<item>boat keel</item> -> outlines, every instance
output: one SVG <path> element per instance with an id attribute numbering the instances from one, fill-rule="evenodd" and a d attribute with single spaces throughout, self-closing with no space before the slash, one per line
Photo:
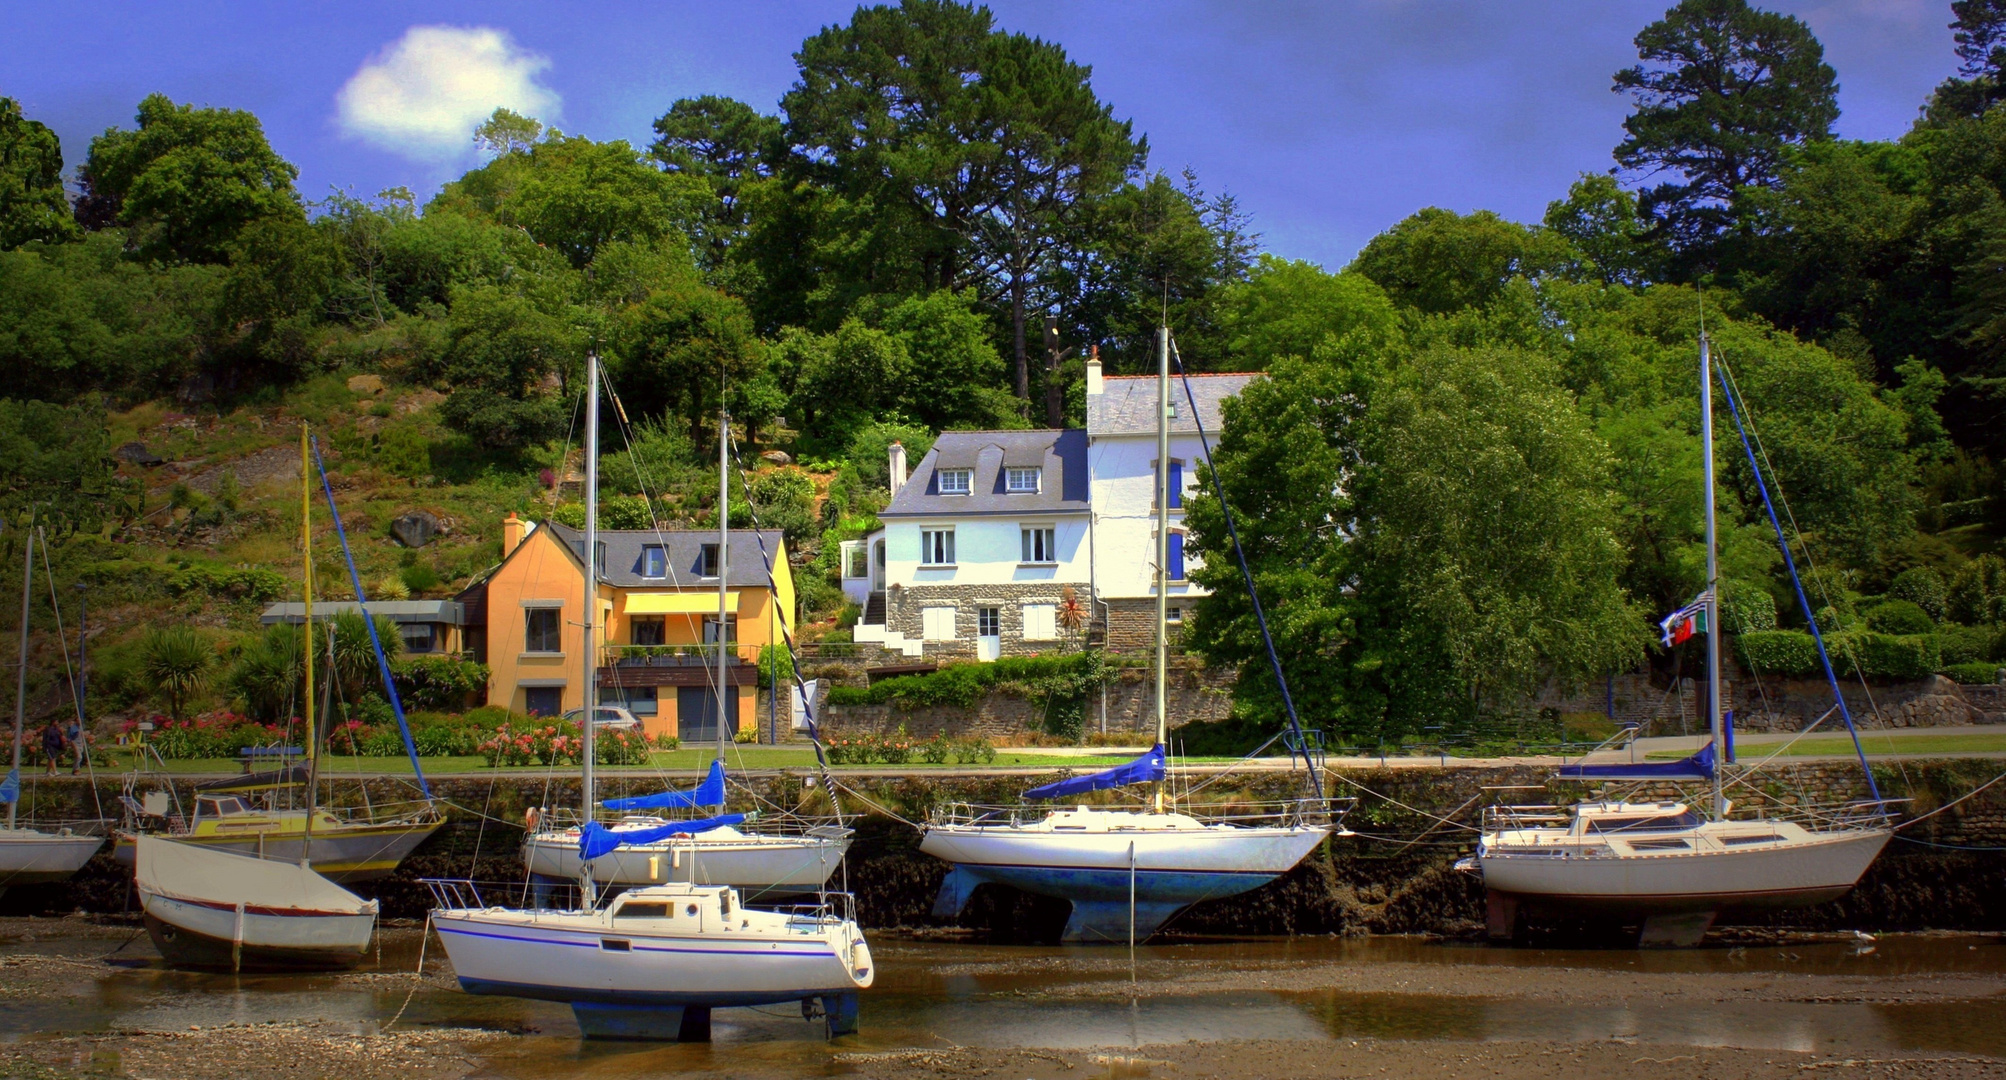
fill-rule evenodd
<path id="1" fill-rule="evenodd" d="M 1489 940 L 1495 942 L 1509 942 L 1514 941 L 1518 930 L 1519 903 L 1516 897 L 1493 890 L 1486 890 L 1486 935 Z"/>
<path id="2" fill-rule="evenodd" d="M 1187 905 L 1175 902 L 1139 902 L 1085 900 L 1075 899 L 1061 940 L 1067 943 L 1112 943 L 1143 942 Z M 1134 925 L 1131 930 L 1131 911 Z"/>
<path id="3" fill-rule="evenodd" d="M 1718 913 L 1714 911 L 1702 911 L 1653 915 L 1645 919 L 1638 943 L 1640 947 L 1696 947 L 1710 928 Z"/>
<path id="4" fill-rule="evenodd" d="M 573 1002 L 572 1007 L 583 1036 L 592 1039 L 665 1041 L 692 1043 L 707 1043 L 711 1041 L 711 1007 L 696 1005 L 674 1006 L 633 1006 L 586 1002 Z"/>
<path id="5" fill-rule="evenodd" d="M 957 865 L 952 865 L 943 880 L 930 914 L 936 918 L 955 918 L 966 908 L 976 887 L 983 883 L 984 879 Z"/>

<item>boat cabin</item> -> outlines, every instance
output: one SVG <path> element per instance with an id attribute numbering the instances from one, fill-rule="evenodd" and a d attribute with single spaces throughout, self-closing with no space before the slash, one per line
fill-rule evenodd
<path id="1" fill-rule="evenodd" d="M 1601 835 L 1633 835 L 1647 833 L 1680 832 L 1694 829 L 1705 821 L 1686 804 L 1677 802 L 1645 803 L 1603 802 L 1579 804 L 1576 808 L 1572 832 L 1578 836 Z"/>
<path id="2" fill-rule="evenodd" d="M 197 797 L 195 805 L 195 817 L 197 821 L 225 817 L 247 815 L 256 812 L 241 797 L 233 795 L 204 795 Z"/>
<path id="3" fill-rule="evenodd" d="M 671 886 L 634 888 L 622 893 L 608 911 L 614 925 L 644 921 L 649 928 L 665 931 L 684 930 L 699 932 L 705 929 L 707 919 L 712 929 L 732 929 L 731 919 L 738 906 L 734 889 L 720 886 Z"/>

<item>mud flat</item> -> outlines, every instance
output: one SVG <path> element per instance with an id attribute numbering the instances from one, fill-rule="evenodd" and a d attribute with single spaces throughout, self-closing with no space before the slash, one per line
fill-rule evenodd
<path id="1" fill-rule="evenodd" d="M 1058 1078 L 1105 1077 L 1635 1077 L 2006 1076 L 2006 940 L 1969 934 L 1747 934 L 1745 943 L 1679 952 L 1486 948 L 1421 937 L 1253 939 L 1181 942 L 1138 949 L 1132 969 L 1126 949 L 983 945 L 879 935 L 880 982 L 865 999 L 862 1034 L 829 1044 L 792 1009 L 720 1010 L 711 1045 L 583 1043 L 566 1007 L 462 994 L 435 942 L 418 977 L 419 926 L 386 928 L 381 955 L 350 974 L 303 976 L 204 974 L 167 970 L 132 923 L 71 918 L 0 920 L 0 1076 L 407 1080 L 809 1076 Z"/>

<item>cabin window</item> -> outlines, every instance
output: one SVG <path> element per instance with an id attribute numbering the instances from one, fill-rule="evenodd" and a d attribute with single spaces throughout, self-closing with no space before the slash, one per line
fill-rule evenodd
<path id="1" fill-rule="evenodd" d="M 1597 817 L 1589 819 L 1588 831 L 1600 833 L 1629 833 L 1684 830 L 1696 827 L 1701 823 L 1697 814 L 1689 812 L 1672 815 L 1610 817 Z"/>
<path id="2" fill-rule="evenodd" d="M 1725 846 L 1739 846 L 1777 842 L 1781 840 L 1780 836 L 1773 834 L 1754 834 L 1722 837 L 1720 841 Z"/>
<path id="3" fill-rule="evenodd" d="M 525 609 L 525 638 L 524 651 L 532 653 L 557 653 L 562 651 L 560 610 L 552 607 L 539 607 Z"/>
<path id="4" fill-rule="evenodd" d="M 621 939 L 604 938 L 601 942 L 603 951 L 614 951 L 627 952 L 631 951 L 631 944 L 629 940 Z"/>
<path id="5" fill-rule="evenodd" d="M 1006 491 L 1010 493 L 1038 493 L 1041 487 L 1041 469 L 1037 467 L 1011 467 L 1006 470 Z"/>
<path id="6" fill-rule="evenodd" d="M 972 491 L 972 469 L 947 469 L 938 471 L 938 492 L 942 495 L 969 495 Z"/>
<path id="7" fill-rule="evenodd" d="M 1688 851 L 1692 849 L 1689 841 L 1682 839 L 1652 839 L 1650 840 L 1635 840 L 1629 844 L 1634 851 Z"/>
<path id="8" fill-rule="evenodd" d="M 622 906 L 616 913 L 616 918 L 671 918 L 671 906 L 667 903 L 632 902 Z"/>

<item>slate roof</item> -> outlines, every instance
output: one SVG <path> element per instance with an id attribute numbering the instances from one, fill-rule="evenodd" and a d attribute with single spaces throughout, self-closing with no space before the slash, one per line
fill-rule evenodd
<path id="1" fill-rule="evenodd" d="M 882 518 L 1086 511 L 1088 502 L 1085 431 L 1078 428 L 1004 431 L 944 431 L 887 508 L 878 515 Z M 1010 493 L 1005 491 L 1005 467 L 1034 466 L 1041 468 L 1041 489 L 1035 493 Z M 936 472 L 944 467 L 973 469 L 972 492 L 967 495 L 940 495 Z"/>
<path id="2" fill-rule="evenodd" d="M 716 543 L 715 530 L 599 530 L 597 538 L 604 553 L 602 581 L 609 585 L 637 589 L 716 588 L 716 580 L 700 578 L 702 546 Z M 764 539 L 766 558 L 779 562 L 783 534 L 778 530 L 735 530 L 730 533 L 727 571 L 730 587 L 767 588 L 769 580 L 765 562 L 761 557 L 760 540 Z M 667 574 L 661 578 L 644 578 L 641 572 L 643 547 L 658 544 L 667 548 Z M 547 521 L 538 528 L 548 528 L 582 561 L 583 531 Z"/>
<path id="3" fill-rule="evenodd" d="M 388 619 L 396 623 L 442 623 L 450 625 L 465 625 L 463 604 L 453 600 L 419 600 L 385 601 L 369 601 L 367 607 L 371 615 Z M 282 623 L 297 625 L 305 620 L 305 605 L 301 602 L 282 602 L 270 605 L 262 614 L 260 620 L 265 626 Z M 314 612 L 316 619 L 331 618 L 340 612 L 359 612 L 362 606 L 353 601 L 315 601 Z"/>
<path id="4" fill-rule="evenodd" d="M 1105 376 L 1102 394 L 1087 396 L 1087 431 L 1091 436 L 1124 435 L 1155 435 L 1157 428 L 1156 410 L 1158 389 L 1156 376 Z M 1207 436 L 1216 439 L 1222 427 L 1221 401 L 1238 394 L 1251 380 L 1261 377 L 1259 373 L 1191 374 L 1191 396 L 1195 397 Z M 1178 410 L 1170 425 L 1171 433 L 1189 435 L 1198 433 L 1181 380 L 1172 375 L 1170 391 Z"/>

